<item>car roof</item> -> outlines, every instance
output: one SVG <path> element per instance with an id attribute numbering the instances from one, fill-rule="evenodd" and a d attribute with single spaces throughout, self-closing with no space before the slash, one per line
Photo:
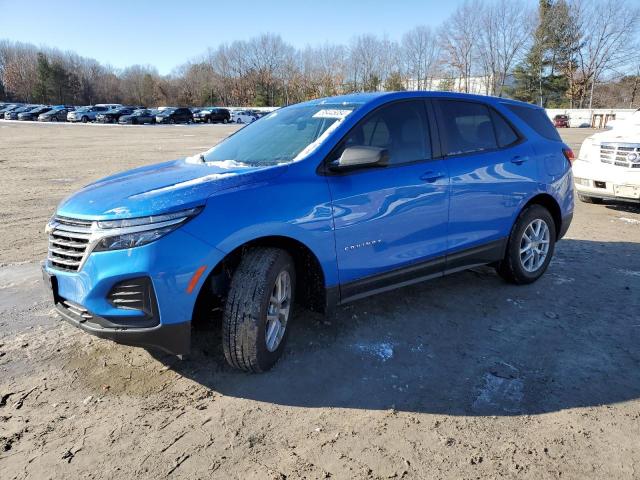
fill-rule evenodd
<path id="1" fill-rule="evenodd" d="M 538 108 L 538 106 L 523 102 L 502 97 L 496 97 L 484 95 L 439 91 L 400 91 L 396 92 L 375 92 L 357 93 L 321 98 L 302 103 L 308 105 L 320 105 L 324 103 L 331 104 L 343 103 L 347 104 L 352 103 L 358 104 L 379 103 L 384 103 L 388 101 L 417 98 L 446 98 L 462 100 L 474 100 L 489 103 L 500 103 L 517 105 Z"/>

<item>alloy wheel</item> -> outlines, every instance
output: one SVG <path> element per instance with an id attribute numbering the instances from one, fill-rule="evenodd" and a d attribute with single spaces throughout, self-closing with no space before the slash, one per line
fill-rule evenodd
<path id="1" fill-rule="evenodd" d="M 531 273 L 535 272 L 543 266 L 547 257 L 549 251 L 550 237 L 549 227 L 545 221 L 541 219 L 535 219 L 524 230 L 520 243 L 520 261 L 522 266 L 527 272 Z"/>
<path id="2" fill-rule="evenodd" d="M 291 278 L 287 270 L 282 270 L 277 277 L 271 295 L 267 309 L 265 336 L 266 347 L 271 352 L 275 351 L 280 344 L 284 335 L 286 329 L 291 307 Z"/>

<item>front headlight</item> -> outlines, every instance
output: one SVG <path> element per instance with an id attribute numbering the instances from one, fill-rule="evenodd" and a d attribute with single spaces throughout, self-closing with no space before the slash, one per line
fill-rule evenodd
<path id="1" fill-rule="evenodd" d="M 588 137 L 588 138 L 584 140 L 580 148 L 579 152 L 578 159 L 588 162 L 591 161 L 591 157 L 593 157 L 592 152 L 596 147 L 595 141 L 592 137 Z"/>
<path id="2" fill-rule="evenodd" d="M 202 210 L 202 206 L 168 214 L 119 220 L 97 221 L 97 234 L 98 238 L 93 251 L 105 251 L 132 248 L 148 244 L 170 233 L 198 214 Z"/>

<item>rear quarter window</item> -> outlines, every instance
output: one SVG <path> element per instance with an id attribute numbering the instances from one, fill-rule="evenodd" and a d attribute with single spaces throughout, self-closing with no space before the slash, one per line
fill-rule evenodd
<path id="1" fill-rule="evenodd" d="M 517 105 L 506 104 L 505 106 L 522 120 L 537 133 L 543 137 L 555 141 L 562 141 L 560 136 L 543 109 Z"/>

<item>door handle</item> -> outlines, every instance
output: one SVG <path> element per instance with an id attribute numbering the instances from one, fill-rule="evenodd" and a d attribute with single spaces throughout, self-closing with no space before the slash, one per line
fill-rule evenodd
<path id="1" fill-rule="evenodd" d="M 431 183 L 435 182 L 436 180 L 445 176 L 444 172 L 439 171 L 431 170 L 426 172 L 422 175 L 420 177 L 421 180 L 426 182 Z"/>
<path id="2" fill-rule="evenodd" d="M 517 165 L 520 165 L 527 161 L 529 157 L 525 156 L 515 155 L 511 160 L 511 162 Z"/>

